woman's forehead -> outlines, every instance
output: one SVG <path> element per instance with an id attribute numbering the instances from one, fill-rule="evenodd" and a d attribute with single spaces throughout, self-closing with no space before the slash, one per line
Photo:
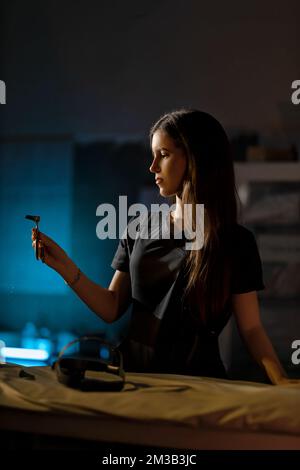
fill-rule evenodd
<path id="1" fill-rule="evenodd" d="M 166 149 L 170 149 L 176 146 L 173 139 L 164 131 L 159 129 L 160 130 L 155 131 L 152 138 L 152 144 L 151 142 L 152 151 L 158 151 L 164 148 Z"/>

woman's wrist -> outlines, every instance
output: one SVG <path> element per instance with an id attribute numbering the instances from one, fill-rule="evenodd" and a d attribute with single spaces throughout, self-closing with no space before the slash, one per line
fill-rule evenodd
<path id="1" fill-rule="evenodd" d="M 69 258 L 66 262 L 57 269 L 57 271 L 63 278 L 68 285 L 72 285 L 74 281 L 78 276 L 78 272 L 80 271 L 77 265 Z"/>
<path id="2" fill-rule="evenodd" d="M 76 273 L 70 281 L 65 280 L 65 282 L 68 286 L 72 288 L 77 284 L 80 279 L 82 274 L 80 269 L 77 266 Z"/>

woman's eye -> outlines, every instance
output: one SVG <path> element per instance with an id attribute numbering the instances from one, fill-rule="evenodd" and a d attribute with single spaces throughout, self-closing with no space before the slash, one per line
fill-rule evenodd
<path id="1" fill-rule="evenodd" d="M 169 155 L 167 154 L 161 154 L 162 157 L 167 157 Z"/>

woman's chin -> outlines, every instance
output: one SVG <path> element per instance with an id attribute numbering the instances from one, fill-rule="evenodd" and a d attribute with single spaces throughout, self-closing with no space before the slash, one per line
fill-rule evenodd
<path id="1" fill-rule="evenodd" d="M 170 192 L 163 188 L 160 188 L 160 195 L 163 197 L 169 197 L 173 195 L 174 194 Z"/>
<path id="2" fill-rule="evenodd" d="M 159 188 L 160 196 L 165 197 L 171 197 L 176 195 L 177 194 L 177 190 L 173 188 L 167 188 L 167 187 L 163 185 L 164 186 L 159 186 Z"/>

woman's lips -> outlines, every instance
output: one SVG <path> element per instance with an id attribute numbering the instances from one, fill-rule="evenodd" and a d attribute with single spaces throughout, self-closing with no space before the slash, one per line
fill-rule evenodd
<path id="1" fill-rule="evenodd" d="M 163 181 L 162 178 L 158 178 L 154 181 L 156 181 L 156 184 L 160 184 L 161 181 Z"/>

